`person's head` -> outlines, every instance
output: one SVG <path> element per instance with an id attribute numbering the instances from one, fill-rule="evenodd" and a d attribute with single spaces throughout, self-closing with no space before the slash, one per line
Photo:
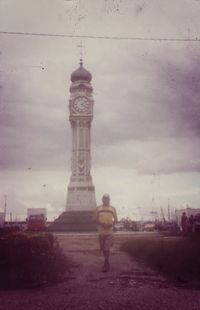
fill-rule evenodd
<path id="1" fill-rule="evenodd" d="M 184 212 L 181 214 L 184 216 L 187 214 Z"/>
<path id="2" fill-rule="evenodd" d="M 102 201 L 104 206 L 109 206 L 110 204 L 110 198 L 109 194 L 105 193 L 102 197 Z"/>

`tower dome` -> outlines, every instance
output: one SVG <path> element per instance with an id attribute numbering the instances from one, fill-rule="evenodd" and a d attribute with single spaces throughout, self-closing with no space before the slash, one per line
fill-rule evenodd
<path id="1" fill-rule="evenodd" d="M 80 63 L 80 67 L 71 74 L 71 81 L 74 82 L 80 80 L 84 81 L 89 82 L 91 81 L 92 77 L 91 73 L 88 71 L 83 67 L 83 62 L 81 58 Z"/>

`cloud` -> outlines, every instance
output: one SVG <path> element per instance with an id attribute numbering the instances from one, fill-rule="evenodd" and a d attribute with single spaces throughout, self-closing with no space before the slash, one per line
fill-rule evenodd
<path id="1" fill-rule="evenodd" d="M 98 117 L 95 121 L 94 140 L 95 147 L 100 155 L 102 148 L 104 153 L 107 146 L 108 149 L 107 154 L 113 152 L 113 156 L 109 157 L 113 164 L 122 166 L 124 156 L 120 156 L 127 151 L 125 156 L 126 160 L 124 167 L 130 163 L 129 167 L 131 167 L 132 146 L 137 150 L 134 152 L 139 154 L 135 157 L 140 157 L 140 163 L 133 157 L 135 168 L 144 173 L 150 173 L 154 170 L 158 170 L 164 173 L 168 173 L 200 170 L 199 156 L 200 150 L 199 130 L 200 122 L 200 108 L 198 92 L 200 88 L 199 81 L 199 72 L 197 68 L 199 67 L 198 54 L 199 50 L 194 45 L 192 49 L 183 48 L 169 47 L 164 46 L 158 52 L 154 50 L 144 59 L 130 61 L 130 57 L 126 57 L 123 62 L 124 70 L 120 70 L 112 78 L 105 76 L 105 83 L 110 86 L 110 90 L 106 89 L 108 98 L 104 97 L 104 109 L 98 112 Z M 159 157 L 155 155 L 154 147 L 156 151 L 160 148 L 162 151 Z M 119 150 L 114 152 L 112 146 L 114 145 Z M 103 95 L 101 98 L 96 100 L 103 103 Z M 117 157 L 116 153 L 120 155 L 117 164 Z M 181 57 L 177 57 L 181 52 Z M 111 158 L 116 158 L 113 162 Z"/>
<path id="2" fill-rule="evenodd" d="M 200 132 L 200 103 L 199 99 L 200 81 L 200 72 L 198 68 L 200 64 L 198 55 L 200 50 L 198 46 L 195 48 L 183 51 L 185 58 L 185 63 L 180 64 L 179 62 L 167 63 L 162 66 L 162 75 L 162 80 L 168 87 L 173 96 L 172 100 L 168 100 L 165 104 L 167 104 L 170 112 L 170 116 L 176 124 L 179 136 L 190 135 L 199 136 Z"/>
<path id="3" fill-rule="evenodd" d="M 4 204 L 4 199 L 3 195 L 7 193 L 7 216 L 9 219 L 9 213 L 12 212 L 13 220 L 17 214 L 20 219 L 25 220 L 27 212 L 27 208 L 36 207 L 44 207 L 48 209 L 48 219 L 53 219 L 54 216 L 58 216 L 61 212 L 65 210 L 66 194 L 66 181 L 69 177 L 69 174 L 65 171 L 66 172 L 46 171 L 44 170 L 36 171 L 33 169 L 30 170 L 18 171 L 0 171 L 0 181 L 1 185 L 0 194 L 0 203 L 2 207 Z"/>
<path id="4" fill-rule="evenodd" d="M 85 65 L 93 73 L 93 79 L 95 106 L 92 128 L 92 149 L 94 166 L 106 166 L 110 164 L 126 168 L 135 169 L 143 173 L 149 173 L 156 168 L 164 173 L 172 173 L 178 171 L 199 171 L 198 155 L 199 151 L 199 127 L 200 112 L 198 96 L 199 90 L 199 49 L 196 43 L 184 44 L 164 42 L 94 41 L 85 40 L 87 51 L 87 60 Z M 77 46 L 78 40 L 68 40 L 64 41 L 56 39 L 21 37 L 3 37 L 2 55 L 1 89 L 0 140 L 1 150 L 0 169 L 25 169 L 31 165 L 35 169 L 70 170 L 71 142 L 71 130 L 68 118 L 68 106 L 70 73 L 75 69 L 74 60 L 78 57 Z M 60 2 L 56 4 L 51 3 L 48 12 L 44 11 L 47 3 L 45 0 L 38 14 L 39 27 L 45 26 L 40 14 L 46 13 L 48 22 L 52 17 L 57 30 L 66 23 L 71 25 L 68 30 L 73 30 L 74 17 L 78 18 L 79 12 L 86 11 L 86 19 L 82 22 L 85 28 L 79 25 L 78 29 L 91 30 L 94 18 L 98 16 L 98 24 L 106 8 L 95 1 L 92 6 L 88 7 L 81 2 L 77 2 L 77 8 L 68 4 L 66 10 L 72 15 L 70 20 L 64 20 L 64 14 L 60 20 L 56 18 L 65 4 Z M 136 14 L 141 4 L 143 8 L 136 22 L 144 30 L 155 15 L 160 19 L 158 12 L 162 8 L 156 5 L 156 11 L 153 3 L 137 2 L 129 4 Z M 30 30 L 34 25 L 34 17 L 38 10 L 38 4 L 32 4 L 32 12 L 28 9 L 29 22 L 26 16 L 22 11 L 23 22 Z M 112 31 L 119 28 L 114 27 L 118 21 L 126 19 L 114 11 L 106 14 L 105 20 L 110 20 Z M 131 22 L 131 14 L 124 3 L 120 3 L 120 10 L 127 16 L 127 20 L 123 25 L 123 31 L 127 26 L 126 22 Z M 3 19 L 4 24 L 12 27 L 12 23 L 22 27 L 16 16 L 12 15 L 7 21 Z M 165 7 L 168 15 L 172 8 L 169 4 Z M 159 157 L 155 155 L 159 148 L 163 150 Z M 10 1 L 4 7 L 5 12 L 9 7 Z M 194 16 L 196 3 L 191 9 Z M 28 4 L 21 1 L 22 8 Z M 187 2 L 182 5 L 187 8 Z M 148 16 L 145 24 L 143 20 Z M 106 26 L 101 30 L 107 30 Z M 52 26 L 48 23 L 47 27 Z"/>
<path id="5" fill-rule="evenodd" d="M 9 79 L 4 78 L 2 85 L 1 102 L 2 108 L 0 116 L 1 138 L 0 136 L 1 153 L 0 164 L 2 169 L 25 169 L 30 166 L 39 169 L 47 167 L 51 169 L 61 169 L 66 164 L 65 161 L 67 150 L 71 144 L 69 139 L 67 139 L 66 116 L 63 112 L 65 109 L 65 101 L 54 94 L 54 97 L 50 92 L 49 97 L 47 91 L 43 94 L 43 88 L 35 84 L 30 73 L 20 71 L 19 75 L 16 73 L 9 76 Z"/>
<path id="6" fill-rule="evenodd" d="M 142 57 L 143 51 L 141 47 L 133 49 L 132 45 L 128 44 L 126 50 L 122 49 L 111 59 L 112 49 L 110 45 L 106 46 L 106 53 L 103 68 L 98 65 L 93 75 L 95 106 L 92 128 L 92 149 L 94 166 L 104 166 L 113 165 L 137 170 L 143 173 L 150 173 L 155 170 L 165 173 L 200 170 L 198 157 L 200 146 L 198 137 L 199 123 L 199 108 L 198 93 L 199 79 L 197 50 L 193 49 L 190 58 L 187 49 L 182 47 L 180 61 L 175 61 L 181 49 L 163 46 L 159 53 L 152 45 L 147 55 Z M 71 130 L 68 118 L 68 102 L 69 94 L 63 79 L 64 69 L 51 62 L 47 62 L 47 70 L 43 71 L 39 68 L 33 69 L 24 67 L 10 74 L 4 74 L 1 99 L 4 106 L 1 115 L 1 169 L 25 169 L 31 165 L 35 169 L 64 170 L 70 169 L 69 159 L 71 151 Z M 159 149 L 163 149 L 159 156 L 155 155 Z M 70 77 L 66 75 L 66 85 Z M 130 58 L 133 53 L 135 57 Z"/>
<path id="7" fill-rule="evenodd" d="M 163 181 L 162 204 L 167 203 L 168 197 L 173 197 L 177 207 L 185 201 L 198 207 L 198 190 L 200 165 L 199 160 L 200 147 L 199 134 L 199 48 L 196 42 L 177 42 L 83 39 L 84 48 L 84 65 L 92 73 L 95 103 L 92 127 L 92 172 L 98 200 L 103 192 L 107 191 L 111 193 L 114 205 L 125 206 L 130 214 L 136 205 L 142 205 L 149 213 L 153 190 L 150 181 L 151 175 L 160 174 Z M 0 110 L 0 180 L 1 194 L 8 193 L 8 204 L 13 213 L 25 215 L 27 206 L 46 206 L 53 216 L 61 212 L 65 206 L 67 186 L 70 174 L 71 136 L 68 109 L 70 74 L 78 66 L 80 38 L 65 38 L 26 36 L 11 36 L 1 35 Z M 199 1 L 179 0 L 175 2 L 141 1 L 124 0 L 120 1 L 51 1 L 47 0 L 37 1 L 20 0 L 15 6 L 11 0 L 1 1 L 1 29 L 7 31 L 20 31 L 50 33 L 64 33 L 81 35 L 126 36 L 168 38 L 194 38 L 199 36 Z M 41 187 L 43 183 L 47 184 L 46 188 Z"/>

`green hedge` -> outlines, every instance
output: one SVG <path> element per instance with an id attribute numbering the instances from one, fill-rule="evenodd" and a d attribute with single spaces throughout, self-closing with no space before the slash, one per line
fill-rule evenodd
<path id="1" fill-rule="evenodd" d="M 122 245 L 122 249 L 129 254 L 132 258 L 137 260 L 153 268 L 158 271 L 170 276 L 177 278 L 185 278 L 189 279 L 200 280 L 200 238 L 172 238 L 133 238 L 127 241 Z"/>
<path id="2" fill-rule="evenodd" d="M 48 233 L 33 234 L 31 233 L 12 233 L 0 237 L 0 288 L 26 288 L 39 286 L 59 280 L 62 275 L 70 268 L 70 262 L 64 254 L 57 241 L 52 234 Z"/>

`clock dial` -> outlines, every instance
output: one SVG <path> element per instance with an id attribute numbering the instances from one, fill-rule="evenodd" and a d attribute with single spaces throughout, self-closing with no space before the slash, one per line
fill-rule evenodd
<path id="1" fill-rule="evenodd" d="M 82 96 L 77 97 L 74 101 L 73 104 L 74 109 L 79 112 L 83 112 L 87 111 L 88 107 L 89 107 L 89 103 L 86 97 Z"/>

